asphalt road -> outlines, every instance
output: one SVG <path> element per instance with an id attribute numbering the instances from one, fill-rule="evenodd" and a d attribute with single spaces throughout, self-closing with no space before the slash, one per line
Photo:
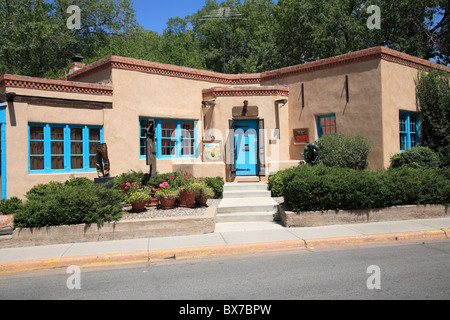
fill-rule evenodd
<path id="1" fill-rule="evenodd" d="M 169 262 L 155 265 L 108 269 L 78 270 L 62 270 L 18 276 L 1 276 L 0 281 L 0 300 L 99 300 L 128 300 L 132 299 L 147 300 L 161 299 L 174 300 L 222 300 L 227 301 L 250 300 L 288 300 L 415 299 L 425 300 L 430 299 L 450 300 L 450 242 L 438 243 L 430 243 L 351 249 L 311 251 L 194 261 Z"/>

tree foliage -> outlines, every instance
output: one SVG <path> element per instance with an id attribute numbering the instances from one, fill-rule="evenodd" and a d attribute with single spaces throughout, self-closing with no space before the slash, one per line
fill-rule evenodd
<path id="1" fill-rule="evenodd" d="M 226 73 L 249 73 L 260 72 L 330 57 L 376 46 L 385 46 L 426 59 L 434 59 L 445 64 L 450 64 L 450 34 L 449 30 L 450 4 L 447 0 L 344 0 L 337 1 L 319 0 L 314 1 L 304 0 L 205 0 L 205 5 L 199 10 L 185 17 L 170 18 L 162 35 L 145 29 L 136 22 L 133 0 L 0 0 L 0 74 L 7 73 L 35 76 L 56 77 L 63 75 L 73 55 L 78 54 L 86 57 L 85 63 L 89 63 L 109 55 L 117 55 L 222 72 L 225 48 Z M 241 19 L 228 19 L 225 23 L 226 38 L 224 47 L 224 20 L 204 20 L 205 16 L 221 7 L 229 7 L 242 13 Z M 81 8 L 81 29 L 69 30 L 66 25 L 69 14 L 66 9 L 73 3 Z M 378 5 L 381 11 L 381 29 L 368 29 L 367 22 L 372 13 L 366 10 L 371 5 Z"/>
<path id="2" fill-rule="evenodd" d="M 417 87 L 417 93 L 421 112 L 423 118 L 421 132 L 422 145 L 429 148 L 437 153 L 441 160 L 441 165 L 449 167 L 450 165 L 450 77 L 448 73 L 437 70 L 432 70 L 429 74 L 421 73 L 418 80 Z"/>

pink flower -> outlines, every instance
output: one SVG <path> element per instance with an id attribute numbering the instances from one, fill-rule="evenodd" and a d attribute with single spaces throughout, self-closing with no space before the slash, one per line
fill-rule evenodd
<path id="1" fill-rule="evenodd" d="M 169 184 L 168 182 L 164 182 L 159 185 L 160 187 L 161 188 L 165 188 L 170 185 Z"/>
<path id="2" fill-rule="evenodd" d="M 204 180 L 200 179 L 200 182 L 203 183 L 203 181 Z"/>
<path id="3" fill-rule="evenodd" d="M 128 181 L 126 184 L 127 187 L 130 187 L 131 185 Z"/>
<path id="4" fill-rule="evenodd" d="M 184 179 L 189 180 L 189 178 L 187 177 Z"/>
<path id="5" fill-rule="evenodd" d="M 174 176 L 170 176 L 171 179 L 174 179 Z"/>

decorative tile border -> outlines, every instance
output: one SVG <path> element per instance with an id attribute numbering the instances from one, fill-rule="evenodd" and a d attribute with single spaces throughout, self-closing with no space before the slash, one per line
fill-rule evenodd
<path id="1" fill-rule="evenodd" d="M 288 96 L 289 92 L 289 87 L 273 86 L 264 86 L 262 87 L 216 87 L 203 90 L 203 99 L 215 97 L 240 96 Z"/>
<path id="2" fill-rule="evenodd" d="M 441 68 L 450 72 L 450 68 L 443 66 L 384 47 L 376 47 L 342 55 L 325 59 L 270 71 L 261 73 L 249 74 L 228 74 L 165 64 L 123 57 L 113 56 L 100 60 L 68 76 L 68 79 L 74 80 L 82 78 L 89 74 L 98 72 L 105 69 L 113 68 L 184 78 L 189 79 L 223 84 L 228 85 L 240 85 L 259 84 L 263 82 L 306 73 L 314 72 L 377 59 L 381 59 L 418 69 L 430 70 L 430 68 Z"/>
<path id="3" fill-rule="evenodd" d="M 109 69 L 121 69 L 188 79 L 228 85 L 258 85 L 265 82 L 292 76 L 308 73 L 379 59 L 422 70 L 428 71 L 432 68 L 443 69 L 450 73 L 450 68 L 384 47 L 376 47 L 334 57 L 275 70 L 262 73 L 248 74 L 228 74 L 147 61 L 115 56 L 111 56 L 98 61 L 57 80 L 27 77 L 14 75 L 4 75 L 0 77 L 0 88 L 5 86 L 23 88 L 102 95 L 113 95 L 113 87 L 74 81 L 80 81 L 87 76 Z M 267 89 L 258 88 L 253 94 L 249 89 L 235 91 L 225 90 L 220 94 L 225 95 L 227 91 L 231 95 L 245 95 L 246 90 L 249 95 L 279 95 L 279 93 L 266 93 Z M 218 90 L 214 89 L 215 94 L 219 94 Z"/>
<path id="4" fill-rule="evenodd" d="M 86 83 L 58 80 L 38 78 L 14 75 L 2 75 L 0 78 L 0 88 L 3 87 L 22 88 L 62 92 L 79 93 L 85 94 L 113 96 L 113 90 L 112 86 L 108 86 Z"/>

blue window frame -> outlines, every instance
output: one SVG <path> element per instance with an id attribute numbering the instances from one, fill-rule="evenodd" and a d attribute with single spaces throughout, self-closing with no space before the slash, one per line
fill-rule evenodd
<path id="1" fill-rule="evenodd" d="M 68 173 L 85 172 L 96 172 L 96 147 L 103 142 L 103 129 L 99 126 L 71 125 L 30 123 L 28 127 L 29 145 L 29 173 L 34 174 Z"/>
<path id="2" fill-rule="evenodd" d="M 420 117 L 418 113 L 406 112 L 401 111 L 399 116 L 400 136 L 400 150 L 403 151 L 408 150 L 416 146 L 420 146 Z"/>
<path id="3" fill-rule="evenodd" d="M 337 133 L 336 121 L 336 117 L 335 114 L 328 114 L 330 115 L 325 115 L 317 116 L 317 122 L 318 136 L 319 138 L 323 136 L 325 134 L 333 134 Z"/>
<path id="4" fill-rule="evenodd" d="M 196 128 L 197 122 L 192 120 L 181 120 L 159 119 L 151 119 L 155 121 L 155 135 L 157 159 L 190 158 L 196 158 L 197 156 L 196 144 L 197 138 L 197 132 Z M 146 155 L 146 129 L 150 118 L 139 118 L 139 127 L 140 133 L 139 137 L 140 141 L 140 159 L 145 159 Z"/>

